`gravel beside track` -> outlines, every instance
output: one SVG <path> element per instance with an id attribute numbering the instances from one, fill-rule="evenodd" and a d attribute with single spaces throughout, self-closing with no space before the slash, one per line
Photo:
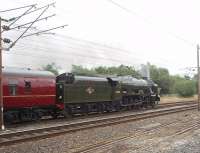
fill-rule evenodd
<path id="1" fill-rule="evenodd" d="M 67 131 L 60 131 L 64 129 L 55 129 L 59 126 L 54 127 L 53 131 L 48 134 L 48 130 L 43 128 L 42 134 L 46 136 L 36 139 L 32 138 L 32 140 L 28 138 L 30 137 L 30 133 L 25 131 L 21 132 L 14 136 L 15 140 L 20 139 L 21 135 L 22 136 L 28 137 L 27 142 L 21 141 L 16 141 L 16 144 L 10 143 L 1 143 L 8 141 L 12 135 L 12 131 L 8 131 L 0 134 L 0 143 L 1 145 L 0 152 L 4 153 L 11 152 L 21 153 L 30 152 L 60 152 L 58 153 L 65 152 L 83 152 L 83 151 L 87 152 L 87 148 L 95 148 L 99 144 L 105 144 L 109 145 L 108 141 L 109 142 L 114 144 L 123 140 L 127 140 L 138 137 L 138 139 L 142 135 L 148 134 L 150 131 L 154 133 L 160 129 L 170 127 L 180 121 L 181 121 L 182 133 L 178 133 L 181 135 L 187 131 L 189 131 L 193 128 L 199 126 L 198 123 L 194 123 L 191 121 L 192 115 L 188 115 L 184 117 L 184 123 L 181 119 L 177 119 L 181 113 L 177 113 L 176 115 L 171 114 L 152 118 L 145 117 L 148 119 L 138 120 L 129 118 L 130 114 L 128 115 L 125 113 L 124 115 L 115 120 L 112 116 L 111 120 L 116 122 L 116 124 L 107 123 L 107 118 L 101 119 L 104 122 L 98 121 L 100 123 L 104 126 L 94 125 L 98 123 L 96 121 L 92 123 L 90 118 L 87 122 L 91 122 L 93 128 L 89 128 L 86 126 L 82 128 L 73 129 L 73 123 L 75 126 L 75 122 L 68 123 L 72 129 L 68 128 L 67 127 Z M 32 131 L 32 136 L 38 137 L 38 133 Z M 148 110 L 146 114 L 157 111 L 157 112 L 160 110 Z M 183 123 L 191 125 L 190 127 L 183 127 L 183 124 Z M 133 116 L 135 115 L 140 116 L 139 114 L 143 114 L 144 112 L 141 113 L 135 112 Z M 153 121 L 158 117 L 159 122 Z M 53 132 L 58 134 L 50 136 Z M 192 109 L 196 108 L 196 105 L 193 104 L 193 108 Z M 180 108 L 184 106 L 178 106 L 175 108 Z M 123 150 L 129 150 L 123 147 L 122 146 Z M 167 110 L 165 107 L 161 110 Z M 167 116 L 172 116 L 169 118 L 165 118 Z M 165 120 L 159 119 L 163 117 Z M 93 151 L 91 152 L 96 152 L 97 150 Z M 130 121 L 134 120 L 134 122 Z M 145 149 L 142 150 L 145 151 Z M 110 152 L 110 150 L 107 151 Z"/>

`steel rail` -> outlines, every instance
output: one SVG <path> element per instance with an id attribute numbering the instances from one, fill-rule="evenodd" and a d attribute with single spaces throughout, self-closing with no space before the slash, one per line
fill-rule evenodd
<path id="1" fill-rule="evenodd" d="M 70 121 L 74 122 L 75 121 L 80 120 L 91 119 L 99 117 L 105 117 L 113 115 L 122 115 L 126 113 L 136 113 L 139 111 L 137 110 L 132 109 L 130 110 L 125 110 L 117 112 L 109 112 L 98 114 L 100 113 L 93 113 L 85 115 L 74 115 L 71 119 L 70 117 Z M 150 110 L 155 110 L 157 109 L 170 107 L 175 106 L 188 105 L 196 104 L 196 101 L 185 101 L 183 102 L 180 101 L 176 102 L 170 102 L 158 104 L 157 106 L 152 109 L 151 107 L 149 108 L 138 110 L 141 112 L 147 111 Z M 57 124 L 61 122 L 66 122 L 66 119 L 62 117 L 56 118 L 58 119 L 53 119 L 52 117 L 48 116 L 49 117 L 42 118 L 41 123 L 53 124 Z M 19 124 L 7 125 L 7 128 L 12 131 L 17 131 L 13 128 L 19 128 L 23 126 L 23 127 L 27 125 L 32 125 L 32 123 L 37 123 L 35 122 L 22 122 Z"/>
<path id="2" fill-rule="evenodd" d="M 159 108 L 164 107 L 175 106 L 188 105 L 197 104 L 197 101 L 181 101 L 183 102 L 179 101 L 177 102 L 173 102 L 161 103 L 156 106 Z"/>
<path id="3" fill-rule="evenodd" d="M 160 103 L 157 105 L 164 105 L 173 104 L 180 105 L 178 104 L 183 104 L 187 103 L 185 104 L 196 103 L 197 105 L 197 101 L 193 100 L 189 100 L 191 101 L 180 101 L 172 102 Z"/>
<path id="4" fill-rule="evenodd" d="M 197 109 L 197 105 L 195 104 L 196 105 L 184 106 L 179 106 L 166 109 L 166 108 L 157 110 L 149 111 L 141 113 L 128 114 L 119 116 L 96 119 L 94 120 L 74 122 L 61 125 L 54 126 L 42 128 L 32 129 L 19 131 L 15 132 L 1 133 L 0 136 L 0 146 L 3 146 L 10 145 L 22 142 L 32 141 L 49 138 L 62 135 L 62 134 L 71 133 L 82 130 L 91 129 L 93 128 L 106 126 L 119 124 L 122 123 L 133 121 L 150 118 L 169 114 L 174 113 L 190 110 Z"/>
<path id="5" fill-rule="evenodd" d="M 138 151 L 137 150 L 141 152 L 142 151 L 149 149 L 149 148 L 154 146 L 158 146 L 158 144 L 167 140 L 173 137 L 176 137 L 184 134 L 189 132 L 193 130 L 199 129 L 200 125 L 200 122 L 195 122 L 197 123 L 194 123 L 188 127 L 186 128 L 184 128 L 178 131 L 173 134 L 168 136 L 161 140 L 156 143 L 157 144 L 150 143 L 150 146 L 148 143 L 148 146 L 142 146 L 134 150 L 134 151 Z"/>
<path id="6" fill-rule="evenodd" d="M 141 137 L 142 134 L 149 134 L 150 132 L 154 132 L 162 128 L 165 128 L 178 123 L 172 122 L 170 123 L 168 123 L 162 124 L 151 129 L 141 129 L 134 131 L 136 132 L 133 136 L 132 134 L 130 135 L 118 138 L 115 140 L 109 140 L 105 141 L 95 144 L 91 145 L 78 149 L 76 149 L 78 150 L 73 152 L 75 153 L 84 153 L 93 152 L 98 149 L 103 149 L 111 147 L 115 144 L 120 142 L 125 141 L 132 138 L 137 138 Z M 168 137 L 167 138 L 178 135 L 185 133 L 191 130 L 200 126 L 200 122 L 194 124 L 188 128 L 184 128 L 175 133 L 176 134 L 171 135 Z M 190 121 L 186 123 L 189 125 L 191 125 L 191 121 Z M 135 150 L 138 150 L 143 147 L 144 146 L 138 148 Z"/>

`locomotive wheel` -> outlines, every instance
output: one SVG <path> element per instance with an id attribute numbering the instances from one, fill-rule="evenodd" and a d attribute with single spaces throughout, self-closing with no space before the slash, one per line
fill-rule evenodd
<path id="1" fill-rule="evenodd" d="M 51 115 L 53 119 L 57 119 L 59 115 L 60 114 L 55 113 L 53 114 L 51 114 Z"/>
<path id="2" fill-rule="evenodd" d="M 100 104 L 97 104 L 98 109 L 98 113 L 103 113 L 103 106 L 100 102 Z"/>
<path id="3" fill-rule="evenodd" d="M 41 119 L 41 115 L 40 117 L 39 113 L 33 112 L 32 116 L 32 120 L 37 121 L 39 121 Z"/>
<path id="4" fill-rule="evenodd" d="M 117 103 L 115 106 L 115 110 L 116 112 L 120 111 L 120 105 Z"/>
<path id="5" fill-rule="evenodd" d="M 33 117 L 33 112 L 31 110 L 27 109 L 23 110 L 22 109 L 19 113 L 19 117 L 20 121 L 31 121 Z"/>
<path id="6" fill-rule="evenodd" d="M 60 113 L 66 118 L 72 118 L 73 115 L 72 110 L 72 105 L 71 107 L 70 105 L 66 107 L 65 110 L 64 110 Z"/>
<path id="7" fill-rule="evenodd" d="M 87 116 L 88 114 L 88 104 L 84 104 L 83 106 L 82 104 L 82 109 L 83 115 Z"/>
<path id="8" fill-rule="evenodd" d="M 147 109 L 148 107 L 147 103 L 143 103 L 143 108 Z"/>
<path id="9" fill-rule="evenodd" d="M 19 112 L 17 111 L 11 111 L 13 112 L 8 112 L 4 113 L 4 119 L 7 124 L 17 123 L 20 122 L 19 116 Z"/>
<path id="10" fill-rule="evenodd" d="M 152 102 L 151 107 L 154 108 L 155 108 L 155 104 L 156 106 L 155 102 Z"/>
<path id="11" fill-rule="evenodd" d="M 81 114 L 86 115 L 88 115 L 90 107 L 88 103 L 84 104 L 82 104 L 81 107 L 81 112 L 80 110 Z"/>
<path id="12" fill-rule="evenodd" d="M 63 111 L 61 113 L 64 117 L 65 118 L 72 118 L 72 114 L 67 113 L 69 112 Z"/>
<path id="13" fill-rule="evenodd" d="M 101 105 L 101 113 L 107 112 L 106 111 L 106 105 L 103 103 L 99 104 Z"/>
<path id="14" fill-rule="evenodd" d="M 130 106 L 129 104 L 127 107 L 127 110 L 131 110 L 132 108 L 131 104 Z"/>

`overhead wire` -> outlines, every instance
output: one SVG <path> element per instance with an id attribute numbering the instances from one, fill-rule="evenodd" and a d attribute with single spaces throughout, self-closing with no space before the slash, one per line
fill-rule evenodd
<path id="1" fill-rule="evenodd" d="M 110 52 L 112 51 L 105 47 L 103 49 L 101 48 L 97 48 L 93 46 L 92 47 L 88 47 L 86 43 L 86 45 L 83 45 L 79 46 L 79 44 L 75 44 L 69 45 L 71 42 L 63 40 L 61 41 L 57 39 L 56 40 L 58 41 L 53 41 L 50 43 L 54 46 L 63 46 L 63 48 L 67 48 L 65 47 L 69 48 L 83 51 L 91 51 L 91 53 L 93 53 L 97 51 L 99 54 L 99 51 L 102 51 L 106 53 L 106 55 L 111 54 L 111 55 L 115 55 L 116 58 L 116 55 L 119 55 L 117 54 L 113 54 Z M 43 46 L 44 45 L 39 45 L 42 44 L 38 41 L 34 41 L 32 38 L 31 44 L 33 44 L 33 42 L 36 42 L 37 48 L 39 48 Z M 124 54 L 127 52 L 120 52 Z M 116 52 L 116 50 L 113 50 L 113 52 Z M 130 54 L 126 54 L 129 55 L 130 58 Z M 55 37 L 54 38 L 55 40 Z M 41 42 L 41 39 L 40 40 Z"/>
<path id="2" fill-rule="evenodd" d="M 105 47 L 105 45 L 102 46 Z M 93 57 L 92 56 L 92 58 L 93 58 Z"/>
<path id="3" fill-rule="evenodd" d="M 102 44 L 95 42 L 87 40 L 83 40 L 83 39 L 76 38 L 69 36 L 58 34 L 57 34 L 54 36 L 62 37 L 73 40 L 81 42 L 89 43 L 95 45 L 100 46 L 106 48 L 104 47 L 108 48 L 121 51 L 130 52 L 130 51 L 123 49 L 111 46 L 104 44 Z"/>
<path id="4" fill-rule="evenodd" d="M 40 17 L 44 14 L 49 7 L 49 4 L 39 15 L 28 27 L 29 28 L 25 29 L 25 31 L 12 43 L 9 48 L 11 48 L 18 42 L 20 38 L 24 36 L 24 35 L 31 27 Z"/>
<path id="5" fill-rule="evenodd" d="M 33 6 L 36 6 L 38 4 L 31 4 L 33 5 L 28 5 L 24 6 L 11 9 L 4 10 L 0 11 L 0 13 L 2 13 L 16 10 L 25 8 Z"/>
<path id="6" fill-rule="evenodd" d="M 27 13 L 36 6 L 32 6 L 28 9 L 18 17 L 16 18 L 15 19 L 15 20 L 8 25 L 10 27 L 15 23 Z M 4 31 L 5 30 L 1 31 L 4 32 Z"/>
<path id="7" fill-rule="evenodd" d="M 54 35 L 53 37 L 55 38 L 52 38 L 57 40 L 56 43 L 61 43 L 61 42 L 65 43 L 65 45 L 72 47 L 69 44 L 75 45 L 76 47 L 76 49 L 80 47 L 85 47 L 83 48 L 87 47 L 88 52 L 90 49 L 88 48 L 93 48 L 92 52 L 93 51 L 99 50 L 97 51 L 103 51 L 107 53 L 113 52 L 109 49 L 111 49 L 115 52 L 117 52 L 129 55 L 129 57 L 132 52 L 127 50 L 113 47 L 90 41 L 80 39 L 68 36 L 63 36 L 65 35 L 61 36 L 60 34 L 52 34 Z M 36 42 L 38 47 L 38 43 L 40 44 L 42 42 Z M 34 41 L 33 39 L 30 41 Z M 76 43 L 79 42 L 81 43 Z M 136 54 L 135 52 L 134 55 Z M 115 55 L 117 55 L 116 53 Z M 48 38 L 49 40 L 49 37 Z M 59 39 L 60 38 L 62 39 Z M 74 42 L 71 42 L 72 41 Z"/>
<path id="8" fill-rule="evenodd" d="M 28 12 L 25 14 L 23 15 L 27 15 L 42 9 L 46 8 L 48 6 L 54 6 L 55 4 L 55 2 L 48 4 L 41 7 L 40 7 Z M 14 18 L 19 18 L 21 16 L 18 16 Z"/>
<path id="9" fill-rule="evenodd" d="M 35 35 L 40 35 L 44 33 L 45 32 L 51 31 L 56 29 L 63 28 L 66 26 L 69 26 L 67 25 L 63 25 L 61 26 L 60 26 L 48 29 L 39 31 L 34 33 L 32 33 L 22 36 L 22 38 L 23 38 Z"/>
<path id="10" fill-rule="evenodd" d="M 75 55 L 71 54 L 70 54 L 65 57 L 64 58 L 62 54 L 62 57 L 56 57 L 57 60 L 55 60 L 55 55 L 53 56 L 46 56 L 42 55 L 41 57 L 41 55 L 31 54 L 31 58 L 34 58 L 40 61 L 40 60 L 44 60 L 49 62 L 50 61 L 54 62 L 57 61 L 62 61 L 62 63 L 64 63 L 68 60 L 69 60 L 76 61 L 80 63 L 80 57 L 78 60 L 77 58 L 74 60 L 75 59 L 70 57 Z M 88 61 L 88 60 L 79 55 L 79 58 L 80 56 L 82 60 L 81 62 L 85 64 L 87 63 L 87 64 L 102 63 L 94 58 L 90 58 L 94 61 L 92 62 L 93 61 Z M 15 53 L 8 52 L 4 52 L 5 54 L 12 55 L 17 55 L 25 57 L 30 57 L 30 54 L 25 53 L 27 52 L 22 53 L 16 52 L 18 53 L 14 52 Z M 103 60 L 102 58 L 101 60 Z M 107 61 L 106 59 L 105 61 Z M 113 60 L 112 62 L 114 62 Z M 115 63 L 116 65 L 116 62 Z"/>
<path id="11" fill-rule="evenodd" d="M 106 54 L 106 56 L 102 57 L 103 56 L 99 56 L 99 53 L 94 54 L 93 57 L 91 53 L 88 53 L 89 50 L 94 51 L 91 49 L 87 49 L 89 48 L 83 49 L 74 47 L 64 46 L 63 45 L 62 50 L 60 49 L 56 49 L 49 47 L 37 46 L 36 48 L 28 48 L 24 50 L 26 50 L 30 49 L 31 50 L 37 50 L 37 52 L 44 52 L 48 54 L 49 52 L 51 55 L 53 54 L 55 55 L 60 54 L 61 56 L 66 55 L 66 57 L 70 55 L 75 59 L 81 57 L 81 59 L 95 59 L 99 61 L 106 61 L 112 63 L 123 64 L 128 65 L 132 65 L 141 63 L 141 61 L 145 62 L 142 59 L 134 56 L 128 55 L 130 56 L 125 56 L 117 54 L 116 55 L 115 53 L 113 57 L 112 55 L 114 54 Z M 87 51 L 87 53 L 86 55 L 85 52 L 81 54 L 82 53 L 74 53 L 78 50 L 85 51 Z M 170 61 L 163 59 L 162 61 L 161 59 L 154 62 L 158 63 L 161 61 L 163 62 L 165 60 L 165 61 L 170 63 Z M 51 42 L 52 46 L 60 46 L 60 44 L 56 44 L 55 42 Z M 50 53 L 49 50 L 56 50 L 56 52 L 52 52 Z M 34 45 L 33 41 L 32 40 L 32 45 Z M 35 45 L 37 45 L 37 41 L 34 42 L 36 42 Z M 56 59 L 56 56 L 53 57 Z M 67 44 L 69 43 L 64 43 Z M 28 44 L 23 44 L 26 45 Z M 46 42 L 45 44 L 47 44 Z M 139 57 L 141 57 L 140 55 Z M 41 54 L 42 56 L 42 53 Z"/>
<path id="12" fill-rule="evenodd" d="M 102 45 L 95 42 L 87 41 L 80 39 L 75 38 L 67 36 L 61 37 L 65 39 L 67 39 L 65 38 L 73 40 L 74 42 L 76 41 L 85 43 L 87 44 L 81 44 L 73 43 L 70 41 L 60 40 L 54 37 L 58 34 L 54 35 L 53 37 L 55 38 L 52 38 L 57 40 L 58 41 L 54 41 L 50 43 L 54 46 L 60 46 L 60 43 L 64 43 L 61 46 L 65 45 L 64 46 L 63 48 L 65 48 L 66 52 L 62 52 L 65 53 L 70 54 L 74 54 L 74 52 L 71 52 L 67 51 L 67 47 L 68 48 L 76 50 L 87 51 L 87 54 L 89 50 L 91 53 L 98 52 L 95 54 L 99 54 L 99 51 L 102 51 L 106 53 L 106 57 L 104 59 L 104 57 L 102 58 L 105 62 L 105 60 L 112 62 L 111 61 L 119 63 L 119 62 L 124 63 L 126 63 L 125 62 L 133 65 L 133 63 L 128 61 L 131 59 L 128 60 L 128 59 L 125 61 L 124 61 L 120 59 L 124 56 L 121 56 L 118 54 L 116 54 L 116 52 L 118 48 L 114 48 L 106 45 Z M 37 47 L 37 52 L 38 52 L 42 49 L 41 46 L 44 49 L 43 45 L 39 45 L 41 40 L 40 38 L 40 41 L 36 41 L 33 39 L 31 39 L 31 44 L 34 45 L 33 42 L 37 42 L 35 44 Z M 126 53 L 127 50 L 122 50 L 121 53 L 129 55 L 127 57 L 130 58 L 132 57 L 133 59 L 131 60 L 137 60 L 135 61 L 141 60 L 140 58 L 136 58 L 134 53 L 133 58 L 130 53 Z M 77 55 L 77 52 L 76 54 L 77 56 L 81 56 L 85 58 L 88 56 L 92 55 L 90 54 L 91 55 L 80 54 L 82 55 Z M 109 57 L 113 56 L 113 54 L 115 58 L 110 59 L 107 57 Z M 50 50 L 45 48 L 46 52 L 48 53 L 49 51 Z M 112 54 L 110 49 L 108 48 L 114 49 L 112 52 L 114 53 Z M 89 58 L 97 58 L 98 56 L 92 57 Z M 88 44 L 93 46 L 88 47 Z M 119 55 L 120 56 L 118 59 L 117 55 Z M 71 43 L 74 45 L 69 45 Z M 97 47 L 96 46 L 96 45 L 100 45 Z M 101 57 L 99 57 L 99 61 L 100 59 Z M 101 47 L 102 48 L 97 48 L 99 47 Z M 43 43 L 46 44 L 48 43 Z M 28 44 L 23 44 L 26 45 Z M 56 45 L 53 45 L 54 44 Z M 74 47 L 75 46 L 77 47 Z M 79 47 L 81 48 L 78 48 Z"/>
<path id="13" fill-rule="evenodd" d="M 143 21 L 147 23 L 152 25 L 153 23 L 148 20 L 147 19 L 146 17 L 142 16 L 136 12 L 127 8 L 113 0 L 105 0 L 112 4 L 129 13 L 133 15 L 136 15 L 142 17 Z M 173 32 L 170 32 L 165 30 L 161 31 L 164 32 L 173 37 L 176 38 L 176 39 L 186 43 L 189 45 L 194 47 L 195 46 L 196 48 L 196 43 L 190 41 L 185 39 L 182 37 L 172 33 Z"/>
<path id="14" fill-rule="evenodd" d="M 98 57 L 98 54 L 103 54 L 101 53 L 103 52 L 99 53 L 99 51 L 104 51 L 104 56 L 106 52 L 106 57 L 108 61 L 108 59 L 107 57 L 111 57 L 113 56 L 116 63 L 116 59 L 118 63 L 120 62 L 119 58 L 120 60 L 123 56 L 116 54 L 116 50 L 111 51 L 110 49 L 106 48 L 108 46 L 103 45 L 99 45 L 104 48 L 102 49 L 98 48 L 95 46 L 99 44 L 97 43 L 91 44 L 94 46 L 88 47 L 88 42 L 89 43 L 91 43 L 91 41 L 87 41 L 83 40 L 79 39 L 74 38 L 73 40 L 72 37 L 67 37 L 69 39 L 71 39 L 75 42 L 75 41 L 87 43 L 87 44 L 81 44 L 81 46 L 76 43 L 74 43 L 72 46 L 68 44 L 70 44 L 72 43 L 71 41 L 67 41 L 63 40 L 61 41 L 54 37 L 57 35 L 55 35 L 54 34 L 53 39 L 58 41 L 53 41 L 50 43 L 54 46 L 64 46 L 63 49 L 64 47 L 67 51 L 67 48 L 76 49 L 73 51 L 76 51 L 78 49 L 82 51 L 87 51 L 88 54 L 88 51 L 91 51 L 91 53 L 97 52 L 97 56 L 95 57 Z M 135 57 L 135 53 L 133 57 L 130 53 L 127 53 L 126 62 L 127 63 L 129 63 L 134 64 L 128 61 L 136 60 L 138 63 L 139 59 L 141 62 L 141 58 L 137 58 L 142 56 Z M 36 42 L 38 52 L 39 51 L 43 45 L 40 45 L 40 47 L 38 47 L 38 44 L 40 44 L 41 38 L 40 41 Z M 32 46 L 34 41 L 32 38 L 31 42 Z M 85 59 L 87 55 L 83 54 L 85 55 L 81 55 L 79 56 L 84 56 Z M 125 53 L 126 55 L 126 52 L 122 51 L 121 53 Z M 67 54 L 71 53 L 69 51 L 65 53 L 69 53 Z M 120 56 L 118 59 L 117 55 Z M 122 62 L 124 63 L 125 62 L 121 60 L 121 62 Z M 49 44 L 47 43 L 49 42 L 45 43 L 43 44 Z M 112 61 L 113 58 L 109 60 Z M 77 47 L 78 45 L 80 48 Z M 50 37 L 47 38 L 50 39 Z M 65 37 L 63 37 L 63 38 L 67 38 Z M 90 53 L 89 57 L 91 55 Z M 64 44 L 59 44 L 62 43 Z M 76 47 L 74 47 L 75 45 Z M 115 47 L 114 49 L 116 49 Z M 113 55 L 112 53 L 113 51 Z M 71 54 L 73 54 L 72 52 Z M 130 58 L 132 57 L 132 59 Z M 54 44 L 56 45 L 53 45 Z"/>
<path id="15" fill-rule="evenodd" d="M 77 53 L 73 52 L 77 50 L 77 48 L 70 48 L 70 52 L 69 49 L 69 47 L 64 47 L 64 49 L 62 50 L 60 50 L 56 52 L 49 52 L 49 48 L 46 48 L 42 47 L 44 48 L 38 47 L 38 46 L 34 48 L 35 47 L 30 47 L 32 48 L 25 46 L 26 49 L 27 47 L 26 51 L 27 49 L 32 50 L 37 49 L 37 53 L 44 52 L 50 54 L 58 55 L 60 51 L 63 54 L 59 56 L 62 56 L 63 58 L 63 55 L 67 55 L 67 56 L 72 55 L 75 57 L 80 56 L 78 57 L 87 58 L 96 59 L 97 61 L 97 59 L 106 61 L 119 62 L 117 63 L 121 62 L 120 63 L 123 61 L 123 63 L 126 62 L 126 63 L 129 61 L 126 61 L 121 60 L 119 56 L 119 59 L 114 58 L 114 59 L 107 56 L 108 57 L 99 57 L 98 59 L 98 56 L 91 56 L 91 54 L 89 55 Z M 19 45 L 17 46 L 24 47 L 23 45 Z"/>
<path id="16" fill-rule="evenodd" d="M 61 44 L 68 47 L 76 49 L 83 49 L 89 51 L 95 52 L 98 51 L 98 52 L 101 51 L 106 53 L 107 54 L 113 53 L 114 52 L 115 54 L 112 55 L 114 55 L 123 54 L 129 55 L 130 57 L 130 53 L 128 52 L 126 52 L 114 49 L 111 50 L 111 49 L 104 47 L 101 46 L 101 47 L 89 44 L 84 44 L 74 43 L 67 40 L 61 39 L 55 39 L 58 41 L 54 42 L 51 42 L 54 44 L 59 46 L 61 46 L 57 44 Z M 117 52 L 119 52 L 118 54 L 115 53 Z"/>
<path id="17" fill-rule="evenodd" d="M 54 37 L 58 37 L 66 39 L 64 40 L 62 39 L 55 39 L 58 40 L 65 41 L 65 40 L 69 39 L 73 40 L 74 41 L 80 42 L 87 43 L 87 45 L 95 45 L 92 47 L 96 46 L 106 48 L 112 49 L 123 53 L 126 52 L 130 54 L 131 52 L 131 51 L 124 49 L 119 48 L 107 45 L 108 44 L 103 44 L 92 41 L 80 39 L 81 38 L 76 38 L 69 36 L 55 33 Z M 86 46 L 81 44 L 79 44 L 81 43 L 76 43 L 76 45 L 81 46 Z M 69 41 L 68 43 L 70 43 Z"/>
<path id="18" fill-rule="evenodd" d="M 18 25 L 9 29 L 10 30 L 17 29 L 15 28 L 19 29 L 23 26 L 31 24 L 33 21 L 25 23 L 24 24 Z M 46 20 L 51 17 L 55 16 L 57 14 L 53 14 L 39 19 L 38 18 L 37 22 L 40 21 L 44 20 L 45 19 Z"/>
<path id="19" fill-rule="evenodd" d="M 89 55 L 82 54 L 73 52 L 66 51 L 68 50 L 66 49 L 61 51 L 59 52 L 67 53 L 66 55 L 67 58 L 67 56 L 80 57 L 83 59 L 84 58 L 88 58 L 94 60 L 100 60 L 112 62 L 119 63 L 125 63 L 134 64 L 126 60 L 119 59 L 107 57 L 101 57 Z M 40 51 L 37 53 L 42 52 L 44 52 L 49 54 L 53 54 L 55 55 L 51 57 L 54 58 L 58 58 L 55 56 L 61 56 L 63 57 L 61 58 L 66 57 L 62 55 L 64 54 L 60 55 L 58 55 L 58 52 L 49 52 L 49 49 L 47 48 L 39 48 Z M 29 46 L 26 50 L 28 49 L 32 50 L 34 50 L 30 48 Z M 21 47 L 24 47 L 22 46 L 18 45 Z M 50 57 L 52 56 L 47 56 Z"/>

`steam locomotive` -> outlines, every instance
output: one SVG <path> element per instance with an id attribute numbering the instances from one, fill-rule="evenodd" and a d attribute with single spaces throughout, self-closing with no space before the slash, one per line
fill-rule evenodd
<path id="1" fill-rule="evenodd" d="M 154 107 L 160 100 L 157 84 L 150 80 L 137 79 L 130 76 L 118 77 L 100 77 L 78 76 L 74 75 L 71 73 L 64 73 L 56 77 L 51 72 L 45 71 L 38 71 L 27 69 L 9 69 L 3 68 L 3 95 L 4 115 L 4 119 L 8 122 L 15 122 L 37 120 L 45 116 L 50 116 L 57 117 L 62 115 L 66 117 L 69 117 L 75 114 L 103 113 L 105 112 L 120 111 L 124 109 L 130 109 L 144 107 Z"/>

